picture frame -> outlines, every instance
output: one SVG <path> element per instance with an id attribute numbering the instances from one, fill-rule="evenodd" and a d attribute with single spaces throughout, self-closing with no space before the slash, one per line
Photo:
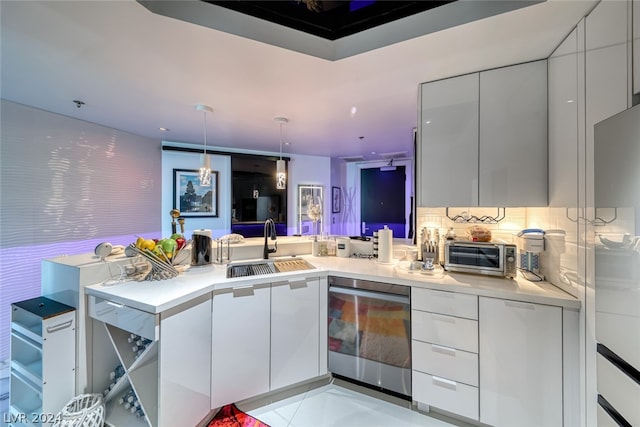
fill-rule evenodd
<path id="1" fill-rule="evenodd" d="M 340 213 L 341 211 L 341 204 L 342 198 L 341 193 L 341 189 L 342 188 L 333 186 L 332 189 L 332 213 Z"/>
<path id="2" fill-rule="evenodd" d="M 307 185 L 303 184 L 298 186 L 298 233 L 301 235 L 321 235 L 323 231 L 323 224 L 322 211 L 324 187 L 316 185 Z M 319 217 L 313 218 L 308 215 L 314 210 L 314 206 L 320 209 L 320 213 Z"/>
<path id="3" fill-rule="evenodd" d="M 207 186 L 202 186 L 200 182 L 198 170 L 183 169 L 173 169 L 173 192 L 174 208 L 179 210 L 182 217 L 218 217 L 218 171 L 211 171 L 211 184 Z"/>

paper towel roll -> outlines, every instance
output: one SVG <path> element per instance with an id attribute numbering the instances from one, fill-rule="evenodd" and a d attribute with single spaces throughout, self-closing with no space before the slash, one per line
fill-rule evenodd
<path id="1" fill-rule="evenodd" d="M 393 233 L 391 229 L 390 230 L 386 224 L 383 229 L 378 230 L 378 258 L 379 262 L 384 263 L 392 263 L 393 245 Z"/>

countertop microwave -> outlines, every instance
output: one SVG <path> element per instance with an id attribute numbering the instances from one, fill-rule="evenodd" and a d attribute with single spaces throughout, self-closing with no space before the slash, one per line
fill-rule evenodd
<path id="1" fill-rule="evenodd" d="M 448 271 L 471 273 L 512 278 L 516 277 L 517 270 L 516 261 L 516 246 L 512 244 L 485 242 L 477 242 L 457 240 L 446 240 L 444 247 L 444 269 Z"/>

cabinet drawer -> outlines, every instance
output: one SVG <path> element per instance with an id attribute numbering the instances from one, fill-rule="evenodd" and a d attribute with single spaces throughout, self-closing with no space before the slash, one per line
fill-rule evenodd
<path id="1" fill-rule="evenodd" d="M 616 313 L 595 311 L 596 340 L 602 343 L 615 353 L 633 366 L 640 367 L 640 351 L 638 351 L 638 341 L 637 337 L 640 336 L 640 317 L 634 316 L 623 315 Z"/>
<path id="2" fill-rule="evenodd" d="M 412 341 L 412 359 L 413 369 L 430 374 L 478 387 L 478 356 L 477 354 L 437 345 L 418 341 Z"/>
<path id="3" fill-rule="evenodd" d="M 445 346 L 474 353 L 478 353 L 478 321 L 420 311 L 412 310 L 412 338 L 421 341 Z"/>
<path id="4" fill-rule="evenodd" d="M 412 307 L 413 309 L 426 311 L 477 320 L 478 318 L 478 303 L 477 296 L 452 292 L 412 288 Z"/>
<path id="5" fill-rule="evenodd" d="M 413 400 L 433 406 L 452 413 L 476 420 L 479 420 L 479 397 L 478 388 L 457 382 L 426 374 L 417 371 L 413 371 L 412 380 L 412 396 Z"/>
<path id="6" fill-rule="evenodd" d="M 151 313 L 146 312 L 104 299 L 90 295 L 88 302 L 88 310 L 90 317 L 100 321 L 141 336 L 156 341 L 159 337 L 158 317 Z"/>
<path id="7" fill-rule="evenodd" d="M 640 408 L 637 403 L 640 402 L 640 385 L 618 368 L 600 354 L 597 354 L 597 390 L 632 426 L 640 426 Z"/>
<path id="8" fill-rule="evenodd" d="M 597 427 L 620 427 L 620 424 L 613 419 L 602 407 L 603 406 L 598 405 L 597 410 Z"/>

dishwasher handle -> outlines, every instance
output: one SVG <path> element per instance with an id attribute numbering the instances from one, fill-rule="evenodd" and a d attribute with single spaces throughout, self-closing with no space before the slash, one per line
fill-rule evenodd
<path id="1" fill-rule="evenodd" d="M 358 289 L 338 287 L 336 286 L 329 286 L 329 293 L 336 293 L 364 297 L 386 301 L 402 303 L 403 304 L 410 305 L 410 299 L 408 296 L 385 293 Z"/>

